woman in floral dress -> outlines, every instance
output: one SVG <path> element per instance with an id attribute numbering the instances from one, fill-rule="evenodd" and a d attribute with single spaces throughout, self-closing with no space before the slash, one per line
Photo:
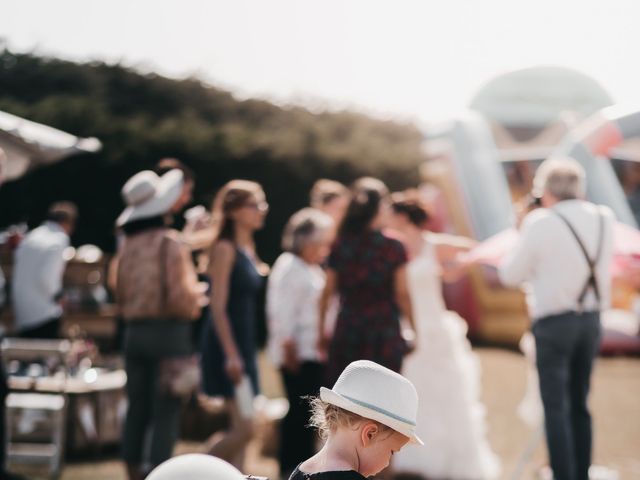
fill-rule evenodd
<path id="1" fill-rule="evenodd" d="M 387 187 L 380 181 L 373 178 L 361 178 L 355 182 L 352 188 L 352 198 L 328 261 L 326 286 L 320 301 L 320 352 L 328 355 L 326 383 L 332 385 L 344 368 L 354 360 L 367 359 L 399 372 L 408 347 L 402 335 L 401 312 L 408 322 L 406 330 L 410 335 L 413 328 L 413 318 L 407 284 L 406 270 L 407 254 L 401 242 L 384 234 L 382 230 L 387 224 L 390 212 L 390 202 Z M 338 293 L 340 304 L 336 326 L 331 339 L 324 332 L 324 322 L 329 302 L 334 292 Z"/>

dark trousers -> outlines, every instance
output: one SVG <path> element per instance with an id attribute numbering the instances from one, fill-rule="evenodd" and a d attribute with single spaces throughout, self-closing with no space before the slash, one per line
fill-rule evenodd
<path id="1" fill-rule="evenodd" d="M 0 358 L 0 406 L 1 404 L 0 413 L 0 476 L 5 468 L 6 452 L 5 447 L 6 438 L 5 425 L 6 405 L 5 401 L 9 392 L 6 375 L 2 358 Z"/>
<path id="2" fill-rule="evenodd" d="M 323 379 L 323 365 L 316 362 L 303 362 L 298 372 L 294 373 L 281 369 L 289 403 L 289 410 L 281 425 L 280 450 L 279 457 L 281 474 L 290 474 L 298 464 L 315 454 L 315 441 L 316 437 L 314 429 L 308 427 L 309 419 L 309 408 L 308 401 L 300 397 L 311 396 L 317 396 Z"/>
<path id="3" fill-rule="evenodd" d="M 539 375 L 541 396 L 544 408 L 546 437 L 551 466 L 555 480 L 588 480 L 588 471 L 591 461 L 592 434 L 591 419 L 587 404 L 593 363 L 599 349 L 601 334 L 600 317 L 599 312 L 567 313 L 545 317 L 535 322 L 532 329 L 536 341 L 537 367 Z"/>
<path id="4" fill-rule="evenodd" d="M 60 316 L 55 318 L 49 319 L 38 326 L 22 330 L 17 335 L 22 338 L 41 339 L 56 339 L 60 338 L 60 332 L 61 320 Z"/>
<path id="5" fill-rule="evenodd" d="M 124 341 L 125 365 L 127 380 L 126 390 L 129 403 L 125 421 L 122 445 L 122 455 L 127 464 L 140 465 L 143 461 L 144 442 L 147 430 L 151 430 L 149 462 L 154 467 L 171 457 L 174 445 L 179 433 L 179 419 L 181 407 L 181 399 L 160 390 L 158 383 L 160 361 L 165 358 L 191 354 L 191 324 L 184 322 L 147 321 L 149 322 L 131 322 L 126 325 Z"/>

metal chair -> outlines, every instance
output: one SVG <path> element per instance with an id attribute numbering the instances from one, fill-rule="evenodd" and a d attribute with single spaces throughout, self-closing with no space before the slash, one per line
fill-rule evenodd
<path id="1" fill-rule="evenodd" d="M 67 359 L 72 345 L 68 340 L 52 340 L 5 338 L 1 344 L 2 358 L 7 368 L 8 381 L 10 392 L 5 401 L 5 417 L 7 466 L 14 471 L 26 474 L 58 478 L 61 472 L 64 456 L 65 430 L 67 418 L 68 398 L 65 391 L 69 374 Z M 19 364 L 19 368 L 9 368 Z"/>

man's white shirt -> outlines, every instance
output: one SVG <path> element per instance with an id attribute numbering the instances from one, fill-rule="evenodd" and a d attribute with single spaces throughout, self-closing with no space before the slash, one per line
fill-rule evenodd
<path id="1" fill-rule="evenodd" d="M 20 243 L 15 253 L 11 290 L 15 320 L 14 325 L 17 331 L 37 327 L 45 321 L 62 316 L 62 308 L 54 297 L 62 291 L 62 279 L 66 263 L 64 256 L 64 251 L 69 245 L 69 237 L 59 224 L 52 222 L 46 222 L 28 233 Z"/>
<path id="2" fill-rule="evenodd" d="M 523 221 L 518 242 L 499 267 L 499 275 L 503 284 L 514 287 L 524 284 L 530 317 L 534 320 L 547 316 L 577 309 L 579 297 L 589 276 L 589 267 L 582 251 L 568 226 L 550 209 L 540 208 L 528 214 Z M 596 277 L 600 295 L 599 303 L 591 287 L 587 293 L 583 306 L 584 311 L 603 310 L 609 307 L 611 296 L 611 280 L 610 267 L 613 250 L 613 227 L 615 220 L 613 212 L 608 208 L 580 200 L 565 200 L 552 207 L 569 221 L 580 238 L 592 260 L 596 257 L 598 246 L 600 222 L 599 216 L 603 215 L 604 225 L 601 251 L 595 267 Z"/>

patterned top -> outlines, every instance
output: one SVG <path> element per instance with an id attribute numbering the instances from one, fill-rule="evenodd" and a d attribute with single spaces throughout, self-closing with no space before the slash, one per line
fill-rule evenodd
<path id="1" fill-rule="evenodd" d="M 127 237 L 122 246 L 119 256 L 116 293 L 122 317 L 127 321 L 176 318 L 182 320 L 196 319 L 200 312 L 197 277 L 189 252 L 180 241 L 178 232 L 167 228 L 158 228 L 144 231 Z M 166 257 L 164 266 L 162 264 L 161 249 Z M 166 278 L 161 278 L 161 272 L 164 267 Z"/>
<path id="2" fill-rule="evenodd" d="M 394 275 L 396 270 L 407 262 L 406 250 L 401 242 L 389 237 L 378 231 L 370 231 L 360 235 L 346 235 L 339 238 L 334 244 L 328 263 L 329 268 L 336 272 L 340 305 L 336 326 L 329 350 L 328 382 L 335 381 L 343 369 L 352 361 L 362 359 L 372 360 L 398 372 L 406 349 L 406 345 L 400 334 L 399 309 L 395 300 Z"/>

